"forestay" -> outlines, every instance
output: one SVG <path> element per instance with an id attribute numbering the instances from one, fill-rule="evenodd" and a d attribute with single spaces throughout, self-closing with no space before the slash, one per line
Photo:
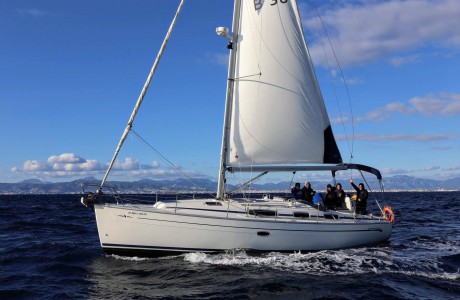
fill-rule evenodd
<path id="1" fill-rule="evenodd" d="M 279 0 L 265 1 L 258 0 L 254 1 L 241 1 L 241 13 L 237 43 L 233 47 L 236 52 L 233 100 L 229 138 L 230 148 L 227 154 L 227 166 L 317 163 L 342 163 L 341 157 L 331 130 L 330 123 L 314 71 L 304 36 L 296 2 L 289 0 Z"/>

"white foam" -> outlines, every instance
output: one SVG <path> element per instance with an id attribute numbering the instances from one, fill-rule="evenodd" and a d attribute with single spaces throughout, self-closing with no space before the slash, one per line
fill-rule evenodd
<path id="1" fill-rule="evenodd" d="M 432 279 L 443 280 L 451 280 L 453 281 L 460 280 L 460 274 L 458 270 L 457 273 L 450 273 L 444 272 L 436 273 L 432 273 L 420 271 L 400 271 L 398 272 L 391 272 L 393 273 L 397 273 L 406 275 L 411 276 L 415 276 L 424 277 Z"/>
<path id="2" fill-rule="evenodd" d="M 239 251 L 234 253 L 213 254 L 199 253 L 189 253 L 184 255 L 184 260 L 193 263 L 203 263 L 217 265 L 231 265 L 235 266 L 254 265 L 261 265 L 270 264 L 275 258 L 271 257 L 249 256 L 243 251 Z"/>
<path id="3" fill-rule="evenodd" d="M 440 240 L 429 240 L 421 239 L 419 240 L 415 240 L 408 243 L 407 246 L 409 248 L 417 251 L 417 253 L 430 251 L 435 251 L 439 254 L 444 253 L 449 255 L 453 253 L 460 253 L 460 244 L 458 241 Z"/>
<path id="4" fill-rule="evenodd" d="M 184 260 L 193 263 L 203 263 L 215 265 L 242 266 L 259 266 L 266 267 L 278 270 L 282 270 L 321 275 L 326 275 L 330 274 L 341 275 L 372 272 L 372 268 L 367 267 L 363 264 L 363 257 L 352 254 L 351 255 L 344 251 L 324 251 L 305 253 L 298 252 L 290 253 L 282 253 L 274 252 L 257 256 L 249 256 L 243 251 L 235 253 L 214 254 L 196 253 L 189 253 L 184 256 Z M 370 260 L 376 258 L 364 258 Z"/>
<path id="5" fill-rule="evenodd" d="M 152 259 L 150 258 L 142 257 L 132 256 L 134 257 L 127 256 L 123 256 L 112 254 L 114 255 L 107 255 L 107 257 L 110 257 L 118 260 L 131 261 L 146 261 Z"/>
<path id="6" fill-rule="evenodd" d="M 214 254 L 198 253 L 189 253 L 184 255 L 184 261 L 196 264 L 209 264 L 214 265 L 260 267 L 268 268 L 276 270 L 293 272 L 320 276 L 333 275 L 347 275 L 366 274 L 370 273 L 377 274 L 405 274 L 405 275 L 426 277 L 436 279 L 458 280 L 460 277 L 460 272 L 452 273 L 445 272 L 440 265 L 439 260 L 435 257 L 420 259 L 394 256 L 392 252 L 388 249 L 378 249 L 364 248 L 362 249 L 351 249 L 332 251 L 332 250 L 304 253 L 299 252 L 289 253 L 281 253 L 275 252 L 253 256 L 248 255 L 243 251 L 237 251 L 233 253 Z"/>

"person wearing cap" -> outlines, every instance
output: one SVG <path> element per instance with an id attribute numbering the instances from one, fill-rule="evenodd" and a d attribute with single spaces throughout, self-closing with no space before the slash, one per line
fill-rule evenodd
<path id="1" fill-rule="evenodd" d="M 356 212 L 360 214 L 365 214 L 367 213 L 366 208 L 367 207 L 368 191 L 364 188 L 364 184 L 360 182 L 358 186 L 357 187 L 354 183 L 352 178 L 350 178 L 350 182 L 354 189 L 355 189 L 357 193 L 356 204 Z"/>

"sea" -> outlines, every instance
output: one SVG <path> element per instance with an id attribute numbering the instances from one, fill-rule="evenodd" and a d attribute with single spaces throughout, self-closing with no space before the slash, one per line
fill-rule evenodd
<path id="1" fill-rule="evenodd" d="M 460 192 L 399 192 L 387 194 L 387 200 L 392 205 L 396 220 L 390 240 L 378 245 L 339 250 L 283 253 L 275 252 L 255 254 L 237 250 L 218 254 L 192 253 L 150 258 L 107 255 L 101 250 L 93 211 L 80 205 L 80 195 L 0 195 L 0 299 L 460 299 Z"/>

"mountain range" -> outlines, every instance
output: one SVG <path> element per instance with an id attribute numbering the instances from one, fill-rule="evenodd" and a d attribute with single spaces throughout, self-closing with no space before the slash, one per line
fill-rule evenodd
<path id="1" fill-rule="evenodd" d="M 210 192 L 215 193 L 217 187 L 217 183 L 206 179 L 197 179 L 157 180 L 143 179 L 143 180 L 128 182 L 117 181 L 113 182 L 108 182 L 107 185 L 113 187 L 120 193 L 199 193 Z M 82 186 L 86 185 L 85 191 L 96 191 L 101 180 L 92 177 L 66 182 L 47 182 L 36 179 L 25 180 L 17 183 L 0 183 L 0 194 L 77 194 L 83 192 Z M 385 178 L 385 190 L 390 191 L 431 191 L 454 190 L 460 190 L 460 177 L 445 180 L 423 179 L 402 175 Z M 252 184 L 251 191 L 258 192 L 284 192 L 290 190 L 291 182 L 280 182 L 276 183 Z M 318 191 L 324 191 L 329 182 L 321 181 L 311 181 L 312 187 Z M 378 190 L 378 184 L 376 180 L 372 179 L 367 182 L 373 190 Z M 345 190 L 350 190 L 351 187 L 348 182 L 341 182 Z M 226 190 L 231 191 L 236 187 L 229 185 Z M 88 187 L 88 184 L 93 186 Z"/>

